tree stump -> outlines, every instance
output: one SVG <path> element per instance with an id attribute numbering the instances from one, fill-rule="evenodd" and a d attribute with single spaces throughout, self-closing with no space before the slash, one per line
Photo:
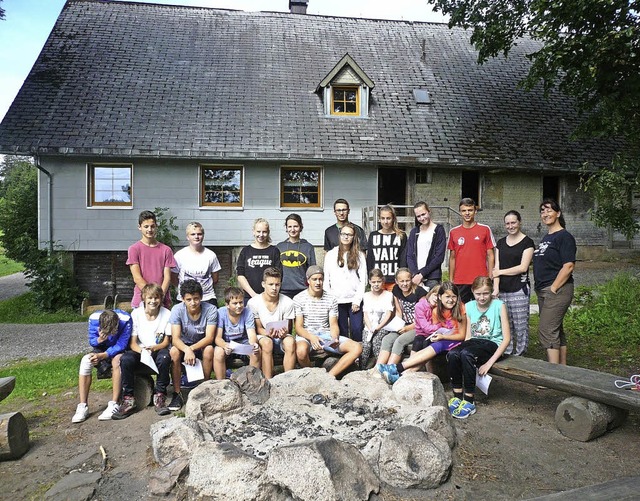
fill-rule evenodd
<path id="1" fill-rule="evenodd" d="M 561 402 L 556 409 L 555 422 L 560 432 L 569 438 L 584 442 L 594 439 L 621 425 L 628 415 L 628 411 L 578 397 L 569 397 Z"/>
<path id="2" fill-rule="evenodd" d="M 12 393 L 12 392 L 15 387 L 15 383 L 16 379 L 13 375 L 8 377 L 4 377 L 0 378 L 0 400 L 2 400 Z"/>
<path id="3" fill-rule="evenodd" d="M 29 449 L 29 435 L 27 422 L 23 415 L 19 412 L 0 414 L 0 461 L 18 459 L 24 455 Z"/>
<path id="4" fill-rule="evenodd" d="M 149 375 L 136 374 L 134 380 L 134 397 L 139 409 L 143 409 L 152 404 L 154 385 L 153 378 Z"/>

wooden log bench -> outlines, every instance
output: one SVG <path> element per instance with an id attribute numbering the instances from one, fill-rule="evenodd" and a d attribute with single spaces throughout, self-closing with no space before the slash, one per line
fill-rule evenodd
<path id="1" fill-rule="evenodd" d="M 497 376 L 554 389 L 574 395 L 560 402 L 556 410 L 555 417 L 556 426 L 562 434 L 572 439 L 585 442 L 597 437 L 621 425 L 627 417 L 629 411 L 640 411 L 640 392 L 616 388 L 614 382 L 621 377 L 610 374 L 577 367 L 552 364 L 545 361 L 524 357 L 509 356 L 498 362 L 491 368 L 490 373 Z"/>
<path id="2" fill-rule="evenodd" d="M 21 457 L 28 451 L 30 447 L 28 425 L 23 415 L 19 412 L 0 414 L 0 461 L 17 459 Z M 4 399 L 12 392 L 15 387 L 15 377 L 4 377 L 0 379 L 0 400 Z"/>

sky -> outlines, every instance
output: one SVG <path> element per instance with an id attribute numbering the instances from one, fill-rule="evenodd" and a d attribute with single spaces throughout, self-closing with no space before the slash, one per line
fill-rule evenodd
<path id="1" fill-rule="evenodd" d="M 1 0 L 0 7 L 5 8 L 5 20 L 0 22 L 0 122 L 3 118 L 36 60 L 54 25 L 57 18 L 66 0 Z M 308 14 L 417 21 L 445 22 L 442 14 L 433 12 L 427 0 L 394 0 L 390 1 L 354 0 L 309 0 Z M 199 6 L 242 10 L 247 11 L 275 11 L 288 12 L 288 0 L 138 0 L 145 3 Z"/>

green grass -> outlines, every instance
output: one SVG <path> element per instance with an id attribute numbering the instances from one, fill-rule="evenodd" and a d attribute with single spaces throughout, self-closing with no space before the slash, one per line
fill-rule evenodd
<path id="1" fill-rule="evenodd" d="M 16 262 L 5 257 L 1 251 L 0 253 L 0 277 L 7 276 L 24 270 L 22 264 Z"/>
<path id="2" fill-rule="evenodd" d="M 0 369 L 0 377 L 16 376 L 16 387 L 3 403 L 8 402 L 12 399 L 31 401 L 42 397 L 44 393 L 50 396 L 58 395 L 77 387 L 78 379 L 78 368 L 82 355 L 35 361 L 21 360 Z M 98 380 L 94 377 L 92 389 L 107 390 L 111 388 L 111 380 Z"/>
<path id="3" fill-rule="evenodd" d="M 75 312 L 66 310 L 50 313 L 42 312 L 34 305 L 32 293 L 31 292 L 9 299 L 0 302 L 0 323 L 39 324 L 54 323 L 77 322 L 87 321 L 87 317 L 81 315 Z"/>

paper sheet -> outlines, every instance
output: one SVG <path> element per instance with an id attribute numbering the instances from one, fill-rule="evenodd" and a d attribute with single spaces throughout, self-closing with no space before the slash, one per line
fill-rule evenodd
<path id="1" fill-rule="evenodd" d="M 193 366 L 187 364 L 183 362 L 185 369 L 187 381 L 191 382 L 198 381 L 204 379 L 204 374 L 202 364 L 200 360 L 196 358 L 195 363 Z"/>
<path id="2" fill-rule="evenodd" d="M 385 325 L 383 329 L 390 332 L 397 332 L 397 331 L 405 326 L 405 322 L 401 318 L 396 316 L 390 322 Z"/>
<path id="3" fill-rule="evenodd" d="M 489 387 L 490 384 L 492 380 L 492 377 L 488 374 L 484 375 L 486 376 L 480 376 L 477 372 L 476 377 L 476 386 L 486 395 L 488 395 Z"/>
<path id="4" fill-rule="evenodd" d="M 266 332 L 270 332 L 271 330 L 276 331 L 282 329 L 287 329 L 288 327 L 288 320 L 282 320 L 280 321 L 268 322 L 265 327 Z"/>
<path id="5" fill-rule="evenodd" d="M 155 362 L 152 357 L 151 353 L 146 349 L 143 348 L 141 351 L 141 362 L 148 366 L 150 368 L 157 374 L 158 374 L 158 370 Z"/>
<path id="6" fill-rule="evenodd" d="M 249 344 L 244 344 L 238 343 L 234 341 L 230 341 L 229 344 L 231 348 L 233 353 L 241 355 L 249 355 L 253 354 L 253 346 Z"/>

